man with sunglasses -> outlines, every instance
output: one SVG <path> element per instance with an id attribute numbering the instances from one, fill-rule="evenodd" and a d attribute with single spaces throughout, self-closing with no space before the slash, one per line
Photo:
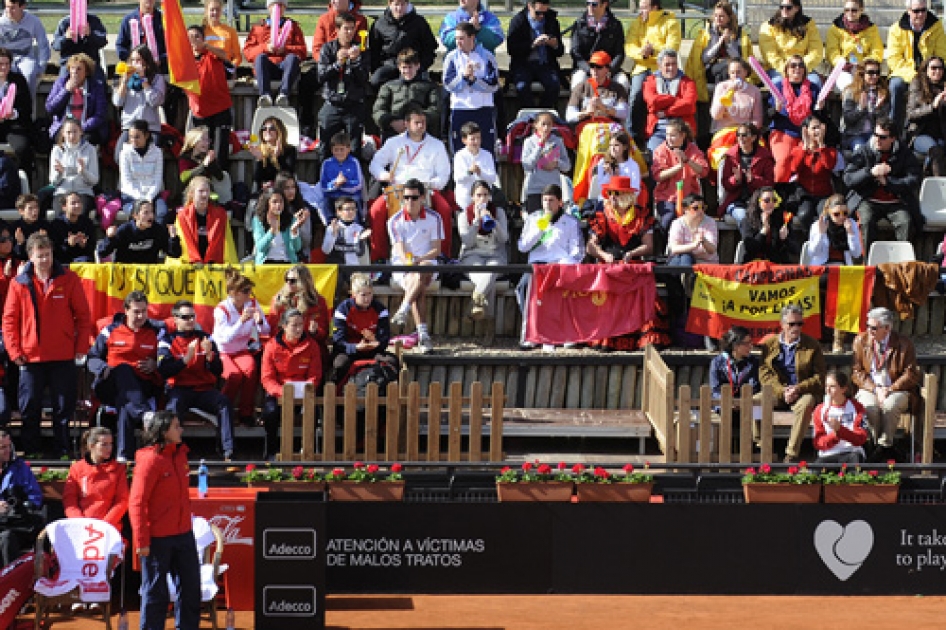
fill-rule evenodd
<path id="1" fill-rule="evenodd" d="M 897 122 L 898 128 L 902 129 L 905 115 L 905 107 L 909 84 L 913 81 L 924 60 L 932 56 L 946 58 L 946 33 L 940 20 L 927 8 L 927 0 L 905 0 L 906 10 L 897 22 L 890 26 L 887 37 L 886 53 L 890 76 L 889 87 L 891 95 L 891 117 Z"/>
<path id="2" fill-rule="evenodd" d="M 517 92 L 517 106 L 519 110 L 533 107 L 532 82 L 537 81 L 543 86 L 543 96 L 540 102 L 541 107 L 547 109 L 556 109 L 560 90 L 559 65 L 558 58 L 564 55 L 565 49 L 562 39 L 560 24 L 555 10 L 551 9 L 551 0 L 529 0 L 525 8 L 515 15 L 510 22 L 507 37 L 507 50 L 510 56 L 510 75 Z"/>
<path id="3" fill-rule="evenodd" d="M 208 333 L 197 328 L 195 306 L 188 300 L 179 300 L 172 308 L 176 328 L 174 332 L 164 331 L 159 340 L 158 353 L 158 371 L 167 381 L 167 409 L 181 418 L 191 408 L 216 416 L 224 459 L 230 461 L 233 452 L 232 413 L 229 399 L 216 388 L 223 371 L 223 366 L 218 349 Z"/>
<path id="4" fill-rule="evenodd" d="M 864 251 L 869 253 L 871 244 L 878 238 L 878 220 L 885 218 L 892 223 L 897 241 L 908 241 L 912 232 L 921 229 L 924 222 L 916 192 L 919 188 L 921 167 L 912 149 L 904 142 L 900 142 L 897 124 L 888 117 L 876 120 L 873 136 L 870 141 L 856 149 L 845 169 L 843 177 L 845 185 L 849 188 L 849 207 L 856 209 L 864 239 Z"/>
<path id="5" fill-rule="evenodd" d="M 796 304 L 788 304 L 781 310 L 781 331 L 779 335 L 772 335 L 762 343 L 762 360 L 759 372 L 761 384 L 772 386 L 776 399 L 776 410 L 792 409 L 795 417 L 784 459 L 785 463 L 798 462 L 802 441 L 808 433 L 812 412 L 824 395 L 824 383 L 826 372 L 826 362 L 819 341 L 802 332 L 805 316 L 801 307 Z"/>
<path id="6" fill-rule="evenodd" d="M 901 414 L 919 403 L 918 389 L 921 379 L 920 372 L 917 366 L 915 347 L 910 338 L 893 330 L 895 315 L 890 309 L 879 307 L 868 311 L 866 330 L 857 336 L 853 344 L 854 359 L 851 379 L 858 389 L 856 400 L 863 405 L 877 445 L 876 451 L 869 457 L 869 461 L 881 462 L 896 459 L 893 444 Z"/>
<path id="7" fill-rule="evenodd" d="M 608 65 L 613 80 L 621 84 L 626 91 L 630 91 L 630 79 L 621 71 L 625 56 L 625 37 L 621 21 L 610 11 L 610 0 L 586 0 L 587 11 L 575 21 L 572 30 L 570 53 L 572 57 L 574 71 L 570 82 L 572 90 L 586 81 L 592 74 L 592 54 L 600 51 L 608 54 Z"/>

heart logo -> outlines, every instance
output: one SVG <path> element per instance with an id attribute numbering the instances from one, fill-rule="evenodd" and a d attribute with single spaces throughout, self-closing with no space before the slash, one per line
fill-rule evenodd
<path id="1" fill-rule="evenodd" d="M 845 527 L 832 520 L 825 520 L 819 524 L 814 533 L 814 545 L 824 563 L 839 580 L 846 581 L 859 569 L 873 548 L 874 537 L 873 532 L 869 524 L 862 520 L 853 521 Z"/>

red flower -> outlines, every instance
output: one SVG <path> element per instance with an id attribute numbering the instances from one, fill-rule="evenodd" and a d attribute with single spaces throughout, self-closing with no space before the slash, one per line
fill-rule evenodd
<path id="1" fill-rule="evenodd" d="M 751 467 L 750 467 L 746 469 L 745 474 L 748 475 L 754 475 L 757 473 L 756 472 L 755 468 Z"/>
<path id="2" fill-rule="evenodd" d="M 604 479 L 609 479 L 610 475 L 607 470 L 599 466 L 594 469 L 595 476 Z"/>
<path id="3" fill-rule="evenodd" d="M 247 472 L 251 472 L 256 471 L 257 467 L 256 465 L 251 463 L 246 465 L 245 470 Z"/>
<path id="4" fill-rule="evenodd" d="M 799 468 L 794 466 L 792 466 L 788 468 L 788 474 L 790 475 L 794 475 L 798 473 L 799 472 Z"/>
<path id="5" fill-rule="evenodd" d="M 891 460 L 887 460 L 887 464 L 890 469 L 892 469 L 896 463 L 894 459 L 889 459 Z"/>
<path id="6" fill-rule="evenodd" d="M 645 469 L 649 469 L 650 468 L 650 464 L 649 461 L 645 461 L 644 467 Z"/>
<path id="7" fill-rule="evenodd" d="M 370 474 L 375 474 L 379 471 L 379 466 L 376 464 L 369 464 L 367 467 L 367 472 Z"/>
<path id="8" fill-rule="evenodd" d="M 847 470 L 848 465 L 846 464 L 848 463 L 843 463 L 841 467 L 842 472 L 843 471 Z"/>
<path id="9" fill-rule="evenodd" d="M 332 475 L 336 477 L 344 477 L 345 473 L 344 469 L 342 468 L 336 468 L 332 470 Z"/>
<path id="10" fill-rule="evenodd" d="M 291 475 L 294 479 L 298 480 L 302 478 L 305 469 L 301 466 L 296 466 L 291 470 Z"/>
<path id="11" fill-rule="evenodd" d="M 40 468 L 40 473 L 47 473 L 49 469 L 45 466 L 44 466 Z"/>
<path id="12" fill-rule="evenodd" d="M 808 467 L 807 462 L 804 460 L 803 460 L 799 462 L 799 467 L 802 469 L 804 469 Z"/>
<path id="13" fill-rule="evenodd" d="M 845 472 L 842 470 L 839 474 L 839 478 L 841 478 L 845 477 Z"/>
<path id="14" fill-rule="evenodd" d="M 552 467 L 548 464 L 540 464 L 538 467 L 537 471 L 539 474 L 546 475 L 550 474 L 552 469 L 550 468 Z"/>
<path id="15" fill-rule="evenodd" d="M 771 471 L 771 466 L 766 463 L 762 465 L 760 471 L 764 474 L 769 474 Z"/>
<path id="16" fill-rule="evenodd" d="M 355 463 L 354 461 L 354 468 L 356 469 L 360 469 L 364 468 L 365 464 L 364 463 L 360 461 L 356 461 Z"/>
<path id="17" fill-rule="evenodd" d="M 399 473 L 402 471 L 403 467 L 400 463 L 393 463 L 391 467 L 391 471 L 394 473 Z"/>
<path id="18" fill-rule="evenodd" d="M 531 470 L 534 465 L 530 462 L 524 462 L 522 465 L 522 470 L 526 472 L 532 471 Z"/>
<path id="19" fill-rule="evenodd" d="M 872 477 L 877 477 L 879 473 L 877 470 L 871 470 L 870 472 L 869 470 L 869 475 Z"/>
<path id="20" fill-rule="evenodd" d="M 583 464 L 577 463 L 572 467 L 572 472 L 575 474 L 580 474 L 585 470 L 585 466 Z"/>
<path id="21" fill-rule="evenodd" d="M 633 472 L 634 468 L 633 464 L 627 463 L 623 468 L 625 474 L 629 474 Z"/>
<path id="22" fill-rule="evenodd" d="M 566 470 L 566 466 L 567 467 L 565 462 L 560 462 L 558 465 L 558 470 L 562 471 Z"/>
<path id="23" fill-rule="evenodd" d="M 501 474 L 506 474 L 506 473 L 511 471 L 511 468 L 508 466 L 506 466 L 501 469 Z M 393 466 L 392 469 L 393 471 Z"/>

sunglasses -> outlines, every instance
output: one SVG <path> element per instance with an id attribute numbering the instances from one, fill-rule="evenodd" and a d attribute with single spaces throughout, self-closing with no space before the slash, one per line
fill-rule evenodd
<path id="1" fill-rule="evenodd" d="M 797 68 L 805 69 L 805 65 L 804 63 L 796 62 L 791 62 L 793 63 L 789 63 L 787 67 L 792 69 Z"/>
<path id="2" fill-rule="evenodd" d="M 876 76 L 880 74 L 880 70 L 865 70 L 864 74 L 867 76 Z"/>
<path id="3" fill-rule="evenodd" d="M 404 195 L 404 199 L 407 200 L 411 201 L 415 201 L 420 199 L 420 195 Z"/>
<path id="4" fill-rule="evenodd" d="M 774 203 L 775 200 L 774 197 L 763 197 L 759 199 L 760 204 L 761 203 Z"/>
<path id="5" fill-rule="evenodd" d="M 926 13 L 928 9 L 924 7 L 925 8 L 910 9 L 910 12 L 916 15 L 920 15 Z"/>
<path id="6" fill-rule="evenodd" d="M 262 133 L 263 132 L 270 132 L 277 131 L 277 128 L 274 126 L 265 126 L 261 128 Z"/>
<path id="7" fill-rule="evenodd" d="M 876 325 L 869 325 L 869 324 L 866 326 L 867 330 L 873 331 L 877 331 L 880 327 Z"/>
<path id="8" fill-rule="evenodd" d="M 597 8 L 600 4 L 599 2 L 586 2 L 586 5 L 593 8 Z"/>
<path id="9" fill-rule="evenodd" d="M 845 218 L 849 215 L 848 211 L 837 211 L 839 212 L 834 212 L 830 213 L 831 217 L 836 219 L 841 218 Z"/>
<path id="10" fill-rule="evenodd" d="M 794 327 L 801 327 L 805 324 L 804 323 L 803 321 L 793 321 L 789 322 L 785 322 L 787 326 Z"/>
<path id="11" fill-rule="evenodd" d="M 881 134 L 873 133 L 874 137 L 879 140 L 883 140 L 890 139 L 892 136 L 889 134 Z"/>
<path id="12" fill-rule="evenodd" d="M 187 313 L 189 314 L 178 314 L 177 317 L 178 318 L 185 321 L 190 321 L 195 319 L 196 315 L 192 313 Z"/>
<path id="13" fill-rule="evenodd" d="M 13 238 L 9 236 L 0 236 L 0 243 L 10 242 L 14 239 Z"/>
<path id="14" fill-rule="evenodd" d="M 788 5 L 780 5 L 779 9 L 786 11 L 788 11 L 794 9 L 795 7 L 796 6 L 790 4 Z"/>
<path id="15" fill-rule="evenodd" d="M 737 132 L 736 136 L 739 138 L 745 138 L 752 137 L 750 133 L 744 132 Z"/>
<path id="16" fill-rule="evenodd" d="M 283 282 L 290 284 L 295 284 L 298 282 L 298 278 L 292 277 L 285 277 Z"/>
<path id="17" fill-rule="evenodd" d="M 695 212 L 701 212 L 704 210 L 704 206 L 696 204 L 695 205 L 689 206 L 687 210 Z"/>
<path id="18" fill-rule="evenodd" d="M 535 11 L 535 15 L 537 18 L 541 18 L 545 16 L 546 12 L 544 11 Z"/>
<path id="19" fill-rule="evenodd" d="M 606 67 L 598 64 L 589 64 L 590 68 L 595 69 L 600 69 Z"/>

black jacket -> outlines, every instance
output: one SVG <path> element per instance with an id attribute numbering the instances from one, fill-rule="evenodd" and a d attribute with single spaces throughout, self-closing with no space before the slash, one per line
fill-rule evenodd
<path id="1" fill-rule="evenodd" d="M 94 255 L 97 239 L 97 229 L 87 215 L 83 214 L 79 216 L 77 223 L 72 225 L 64 215 L 57 216 L 50 225 L 49 235 L 53 241 L 55 248 L 54 252 L 56 260 L 64 265 L 74 262 L 77 258 L 84 257 L 89 262 L 94 262 Z M 68 242 L 68 235 L 83 232 L 88 238 L 85 247 L 75 246 L 70 246 Z"/>
<path id="2" fill-rule="evenodd" d="M 339 40 L 335 39 L 323 45 L 321 49 L 317 65 L 318 82 L 321 87 L 323 98 L 335 106 L 357 103 L 363 106 L 366 102 L 368 82 L 368 69 L 370 65 L 370 51 L 365 49 L 354 62 L 349 60 L 340 67 L 335 58 L 340 47 Z M 345 90 L 340 94 L 338 89 L 340 80 L 344 81 Z"/>
<path id="3" fill-rule="evenodd" d="M 420 58 L 421 71 L 426 71 L 433 63 L 438 45 L 428 22 L 412 8 L 401 20 L 395 20 L 388 8 L 383 15 L 374 22 L 370 30 L 369 41 L 369 49 L 373 52 L 370 66 L 372 73 L 383 65 L 396 65 L 398 52 L 409 47 L 417 52 Z"/>
<path id="4" fill-rule="evenodd" d="M 624 61 L 625 36 L 622 24 L 608 8 L 606 12 L 607 20 L 605 28 L 600 32 L 593 28 L 589 27 L 587 12 L 578 18 L 575 23 L 571 38 L 571 46 L 570 53 L 573 60 L 573 69 L 580 69 L 588 73 L 590 72 L 589 59 L 592 53 L 598 51 L 608 52 L 612 60 L 610 65 L 612 74 L 619 72 Z"/>
<path id="5" fill-rule="evenodd" d="M 520 66 L 528 65 L 534 39 L 531 27 L 528 20 L 529 11 L 528 6 L 514 16 L 510 22 L 506 40 L 508 52 L 511 58 L 510 69 Z M 559 47 L 549 50 L 548 60 L 550 65 L 556 69 L 559 68 L 558 60 L 565 52 L 564 42 L 562 40 L 561 30 L 556 11 L 551 9 L 545 14 L 544 25 L 544 33 L 559 40 Z"/>
<path id="6" fill-rule="evenodd" d="M 164 251 L 168 257 L 177 258 L 181 256 L 180 236 L 170 238 L 167 227 L 158 223 L 154 224 L 145 230 L 139 230 L 135 222 L 131 220 L 118 228 L 116 235 L 112 238 L 106 237 L 98 243 L 99 256 L 104 257 L 115 251 L 115 263 L 154 264 L 159 263 L 159 252 Z"/>
<path id="7" fill-rule="evenodd" d="M 892 167 L 886 179 L 886 189 L 901 199 L 911 215 L 915 229 L 920 230 L 926 222 L 920 211 L 917 195 L 920 183 L 921 166 L 911 149 L 903 142 L 897 141 L 887 163 Z M 843 181 L 850 191 L 848 195 L 848 206 L 855 209 L 863 200 L 868 199 L 877 190 L 878 182 L 871 173 L 871 169 L 880 162 L 880 155 L 873 146 L 875 139 L 857 148 L 844 170 Z"/>

